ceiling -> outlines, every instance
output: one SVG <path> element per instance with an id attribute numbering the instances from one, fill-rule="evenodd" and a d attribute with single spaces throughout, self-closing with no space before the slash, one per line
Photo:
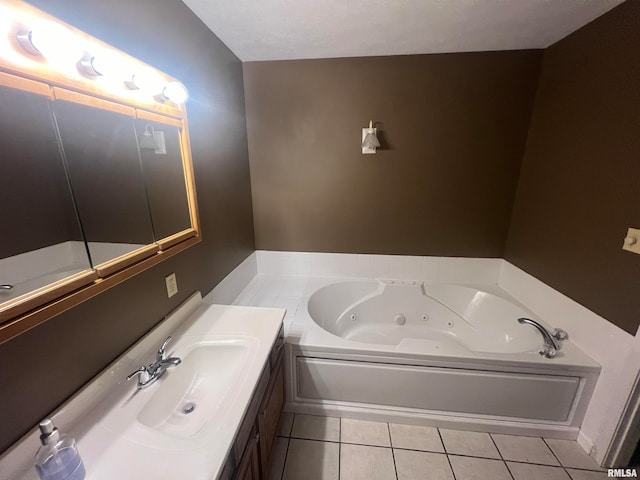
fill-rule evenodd
<path id="1" fill-rule="evenodd" d="M 545 48 L 621 3 L 624 0 L 182 0 L 242 61 L 389 55 Z"/>

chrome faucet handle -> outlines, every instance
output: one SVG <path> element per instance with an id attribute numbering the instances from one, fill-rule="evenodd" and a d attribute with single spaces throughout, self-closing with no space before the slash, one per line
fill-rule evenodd
<path id="1" fill-rule="evenodd" d="M 568 339 L 568 333 L 565 331 L 561 329 L 557 328 L 555 328 L 552 333 L 552 337 L 556 339 L 556 340 L 563 341 Z"/>
<path id="2" fill-rule="evenodd" d="M 0 286 L 0 290 L 9 290 L 13 288 L 13 285 L 7 284 L 1 284 Z"/>
<path id="3" fill-rule="evenodd" d="M 546 344 L 541 347 L 541 348 L 539 352 L 540 355 L 550 359 L 555 357 L 557 353 L 557 350 L 551 346 L 547 344 Z"/>
<path id="4" fill-rule="evenodd" d="M 160 362 L 164 360 L 165 360 L 165 351 L 168 344 L 172 338 L 171 336 L 168 336 L 161 346 L 157 352 L 156 357 L 156 362 Z"/>
<path id="5" fill-rule="evenodd" d="M 127 380 L 130 380 L 137 376 L 138 376 L 138 387 L 144 386 L 150 381 L 152 376 L 146 366 L 142 366 L 137 370 L 133 372 L 127 376 Z"/>

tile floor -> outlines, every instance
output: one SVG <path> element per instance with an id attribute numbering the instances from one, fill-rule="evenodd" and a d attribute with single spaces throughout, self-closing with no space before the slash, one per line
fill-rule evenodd
<path id="1" fill-rule="evenodd" d="M 269 480 L 582 480 L 594 480 L 607 478 L 607 474 L 573 441 L 484 433 L 326 417 L 283 413 L 273 455 Z"/>

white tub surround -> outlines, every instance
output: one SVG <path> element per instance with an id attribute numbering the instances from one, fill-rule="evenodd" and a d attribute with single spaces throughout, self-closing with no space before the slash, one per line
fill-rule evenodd
<path id="1" fill-rule="evenodd" d="M 331 283 L 304 297 L 294 321 L 303 328 L 300 335 L 289 335 L 288 361 L 291 373 L 288 409 L 297 413 L 315 413 L 497 432 L 575 439 L 601 367 L 569 341 L 565 341 L 554 359 L 545 358 L 538 353 L 544 340 L 534 327 L 516 322 L 521 317 L 531 318 L 550 328 L 545 322 L 520 305 L 496 285 L 480 286 L 445 284 L 425 284 L 413 281 L 358 281 Z"/>
<path id="2" fill-rule="evenodd" d="M 97 480 L 156 478 L 182 478 L 210 480 L 220 473 L 280 327 L 284 313 L 282 309 L 266 309 L 204 304 L 197 292 L 176 311 L 53 414 L 53 420 L 60 430 L 75 437 L 86 468 L 88 479 Z M 33 464 L 33 456 L 39 445 L 38 432 L 34 430 L 0 457 L 0 471 L 3 477 L 38 480 Z M 142 390 L 137 389 L 135 380 L 126 381 L 127 374 L 153 361 L 156 350 L 168 335 L 173 335 L 167 354 L 182 358 L 181 364 L 169 370 L 154 384 Z M 176 413 L 187 399 L 196 403 L 196 409 L 187 416 Z M 216 402 L 205 402 L 206 395 L 216 396 Z"/>
<path id="3" fill-rule="evenodd" d="M 211 304 L 232 304 L 243 290 L 253 279 L 257 274 L 257 253 L 253 252 L 231 272 L 215 287 L 203 298 L 203 302 Z"/>

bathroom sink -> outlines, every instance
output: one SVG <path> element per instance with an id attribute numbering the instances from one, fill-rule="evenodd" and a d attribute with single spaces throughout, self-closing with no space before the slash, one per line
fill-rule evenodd
<path id="1" fill-rule="evenodd" d="M 249 359 L 250 344 L 247 340 L 229 339 L 196 343 L 190 351 L 183 356 L 181 364 L 167 371 L 162 379 L 147 389 L 136 392 L 148 399 L 138 412 L 137 421 L 146 427 L 165 434 L 177 437 L 194 437 L 205 428 L 212 419 L 220 418 L 231 405 L 238 390 L 238 385 L 243 379 L 242 371 Z"/>

